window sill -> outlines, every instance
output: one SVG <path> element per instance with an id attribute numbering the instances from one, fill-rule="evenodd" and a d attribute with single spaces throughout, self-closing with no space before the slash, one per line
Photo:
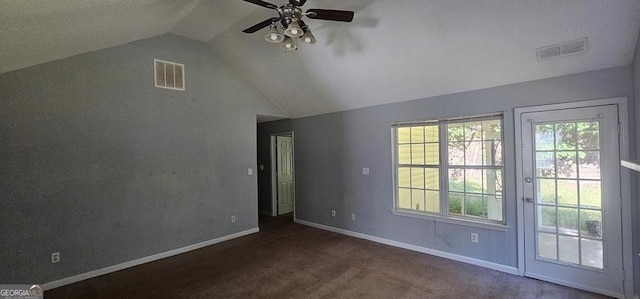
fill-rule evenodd
<path id="1" fill-rule="evenodd" d="M 410 217 L 414 218 L 432 220 L 436 222 L 450 223 L 465 226 L 476 227 L 486 229 L 505 232 L 510 229 L 510 226 L 494 223 L 489 223 L 465 219 L 458 218 L 448 217 L 437 215 L 432 215 L 401 210 L 397 210 L 393 209 L 391 213 L 398 216 Z"/>

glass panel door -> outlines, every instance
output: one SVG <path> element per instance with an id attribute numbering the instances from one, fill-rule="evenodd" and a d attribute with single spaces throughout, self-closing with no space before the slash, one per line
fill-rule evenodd
<path id="1" fill-rule="evenodd" d="M 617 105 L 608 105 L 557 110 L 533 109 L 520 115 L 522 147 L 522 193 L 524 201 L 523 207 L 525 275 L 616 297 L 622 296 L 624 292 L 622 257 L 622 232 L 620 203 L 621 199 Z"/>
<path id="2" fill-rule="evenodd" d="M 534 124 L 535 186 L 535 210 L 537 259 L 551 262 L 566 263 L 603 270 L 603 249 L 600 156 L 600 121 L 573 121 Z"/>

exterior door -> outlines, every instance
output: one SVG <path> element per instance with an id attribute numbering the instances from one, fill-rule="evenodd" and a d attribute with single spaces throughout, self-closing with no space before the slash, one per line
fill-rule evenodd
<path id="1" fill-rule="evenodd" d="M 618 119 L 617 104 L 592 107 L 521 113 L 522 158 L 524 209 L 525 275 L 536 278 L 617 297 L 624 296 L 624 284 L 621 209 L 621 198 Z"/>
<path id="2" fill-rule="evenodd" d="M 288 136 L 276 136 L 277 150 L 277 187 L 278 209 L 278 215 L 289 213 L 293 211 L 293 199 L 294 195 L 293 180 L 293 160 L 292 137 Z"/>

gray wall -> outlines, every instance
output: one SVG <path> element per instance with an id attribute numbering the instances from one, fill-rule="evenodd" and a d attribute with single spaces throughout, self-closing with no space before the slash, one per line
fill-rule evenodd
<path id="1" fill-rule="evenodd" d="M 296 214 L 299 219 L 349 230 L 483 260 L 499 264 L 517 267 L 516 207 L 515 182 L 515 153 L 513 108 L 518 107 L 624 96 L 633 98 L 631 67 L 616 68 L 443 96 L 298 119 L 293 120 L 295 137 L 296 197 Z M 504 111 L 504 134 L 506 170 L 506 220 L 510 229 L 506 232 L 495 231 L 439 222 L 434 229 L 434 221 L 392 215 L 390 211 L 393 205 L 391 126 L 392 122 L 472 115 Z M 480 244 L 473 246 L 469 243 L 470 232 L 478 232 Z M 361 167 L 370 167 L 370 175 L 364 177 L 361 173 Z M 330 209 L 337 209 L 337 218 L 331 218 Z M 350 212 L 356 212 L 356 222 L 349 219 Z"/>
<path id="2" fill-rule="evenodd" d="M 271 134 L 278 133 L 288 132 L 292 131 L 292 123 L 290 119 L 281 120 L 261 123 L 259 123 L 257 127 L 258 137 L 257 141 L 258 143 L 258 186 L 259 210 L 263 212 L 272 213 L 272 205 L 271 198 L 272 194 L 271 177 L 271 171 L 270 138 Z M 264 165 L 264 169 L 260 170 L 260 165 Z"/>
<path id="3" fill-rule="evenodd" d="M 173 35 L 165 35 L 0 75 L 0 241 L 0 283 L 44 283 L 178 248 L 257 227 L 257 176 L 247 176 L 247 168 L 256 166 L 256 114 L 285 117 L 284 113 L 273 106 L 205 44 Z M 153 58 L 185 63 L 187 91 L 182 92 L 153 88 Z M 61 263 L 50 264 L 50 253 L 61 251 Z M 236 224 L 229 223 L 232 213 L 238 215 Z"/>
<path id="4" fill-rule="evenodd" d="M 637 216 L 633 219 L 636 230 L 634 234 L 636 237 L 634 240 L 634 256 L 635 260 L 634 264 L 635 274 L 634 278 L 635 280 L 635 293 L 640 295 L 640 257 L 636 253 L 640 254 L 640 197 L 640 175 L 636 172 L 632 172 L 635 177 L 637 192 L 633 198 L 633 202 L 635 205 L 634 210 Z M 637 41 L 633 63 L 633 84 L 635 92 L 635 99 L 640 101 L 640 36 L 639 34 Z M 635 158 L 636 160 L 640 159 L 640 121 L 636 121 L 636 149 Z M 640 106 L 636 101 L 635 110 L 635 116 L 640 116 Z"/>

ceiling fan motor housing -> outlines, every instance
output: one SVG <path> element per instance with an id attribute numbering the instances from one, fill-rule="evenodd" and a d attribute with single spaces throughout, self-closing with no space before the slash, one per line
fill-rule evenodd
<path id="1" fill-rule="evenodd" d="M 289 24 L 295 20 L 300 20 L 302 16 L 302 9 L 298 7 L 291 4 L 284 4 L 284 5 L 277 9 L 281 17 L 281 23 L 286 29 L 289 25 Z"/>

